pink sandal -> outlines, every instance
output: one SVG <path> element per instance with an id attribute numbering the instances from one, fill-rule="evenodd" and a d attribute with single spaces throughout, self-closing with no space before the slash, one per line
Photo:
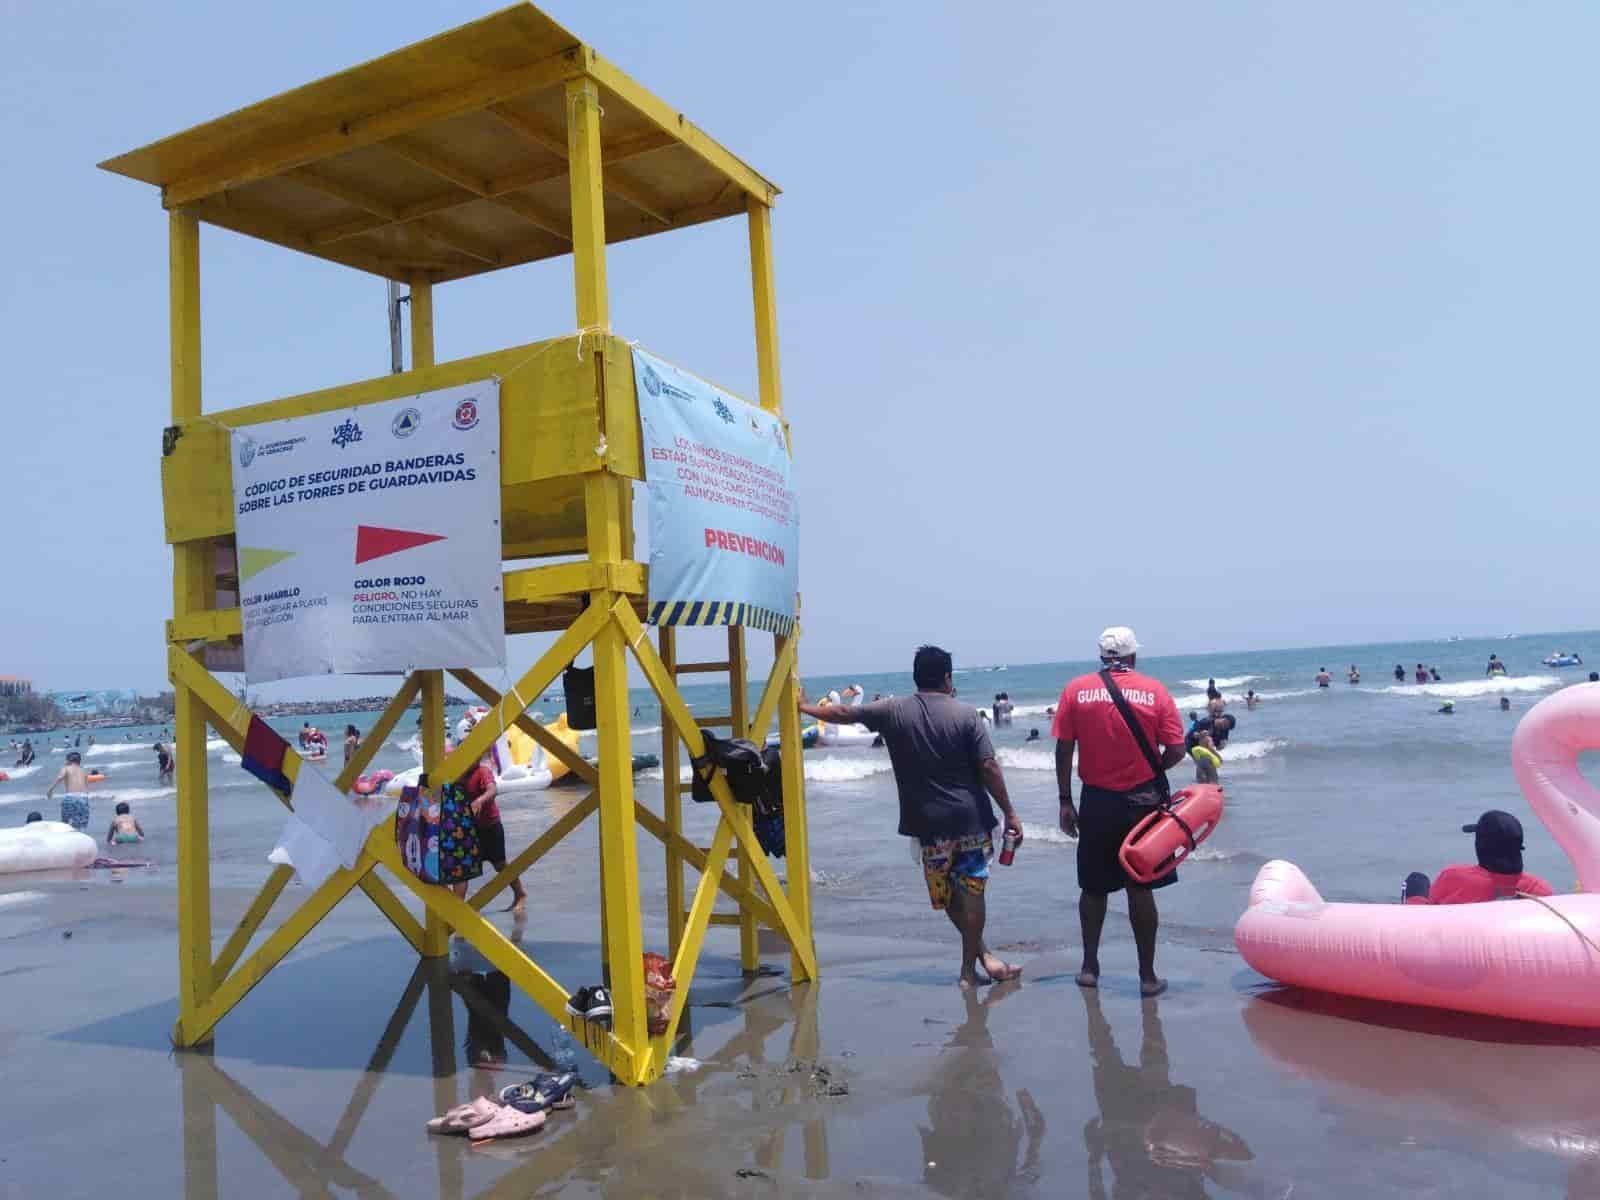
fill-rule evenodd
<path id="1" fill-rule="evenodd" d="M 472 1127 L 468 1134 L 474 1144 L 497 1139 L 520 1137 L 537 1131 L 544 1126 L 546 1119 L 544 1112 L 524 1113 L 510 1107 L 504 1107 L 488 1122 Z"/>
<path id="2" fill-rule="evenodd" d="M 454 1107 L 442 1116 L 429 1120 L 427 1127 L 430 1133 L 449 1135 L 462 1135 L 489 1122 L 501 1111 L 500 1106 L 485 1097 L 480 1097 L 470 1103 Z"/>

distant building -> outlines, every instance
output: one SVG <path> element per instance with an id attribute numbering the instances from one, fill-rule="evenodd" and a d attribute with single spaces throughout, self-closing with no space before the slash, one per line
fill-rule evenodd
<path id="1" fill-rule="evenodd" d="M 31 694 L 32 690 L 31 681 L 20 677 L 8 676 L 0 676 L 0 696 L 14 697 Z"/>

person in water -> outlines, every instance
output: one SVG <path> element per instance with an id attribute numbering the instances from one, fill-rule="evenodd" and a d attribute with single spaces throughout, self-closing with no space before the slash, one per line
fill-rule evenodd
<path id="1" fill-rule="evenodd" d="M 979 967 L 995 983 L 1020 977 L 1023 969 L 995 955 L 985 944 L 986 904 L 997 804 L 1003 815 L 1005 833 L 1020 840 L 1023 828 L 1013 805 L 986 726 L 973 707 L 955 700 L 952 655 L 938 646 L 919 646 L 913 660 L 914 694 L 855 707 L 827 704 L 799 704 L 802 714 L 831 724 L 860 724 L 884 737 L 897 785 L 900 835 L 917 839 L 927 892 L 933 910 L 945 912 L 962 939 L 959 986 L 970 989 L 984 982 Z"/>
<path id="2" fill-rule="evenodd" d="M 1426 667 L 1421 663 L 1417 663 L 1415 670 L 1415 682 L 1419 684 L 1425 684 L 1429 682 L 1429 676 Z"/>
<path id="3" fill-rule="evenodd" d="M 1262 699 L 1252 689 L 1247 691 L 1246 697 L 1247 711 L 1254 711 L 1258 706 Z"/>
<path id="4" fill-rule="evenodd" d="M 86 830 L 91 818 L 87 774 L 81 764 L 81 755 L 77 750 L 67 752 L 64 765 L 53 782 L 47 787 L 46 800 L 50 799 L 57 786 L 64 788 L 60 803 L 61 820 L 80 832 Z"/>
<path id="5" fill-rule="evenodd" d="M 1347 674 L 1347 682 L 1353 685 L 1361 683 L 1361 675 L 1359 669 L 1356 664 L 1351 664 Z"/>
<path id="6" fill-rule="evenodd" d="M 1505 675 L 1507 672 L 1504 662 L 1498 659 L 1497 655 L 1492 653 L 1489 658 L 1486 670 L 1486 676 Z"/>
<path id="7" fill-rule="evenodd" d="M 157 742 L 151 746 L 157 757 L 158 773 L 158 783 L 168 783 L 173 777 L 175 766 L 173 754 L 164 742 Z"/>
<path id="8" fill-rule="evenodd" d="M 346 765 L 350 763 L 360 746 L 360 732 L 353 724 L 347 724 L 344 741 L 344 761 Z"/>
<path id="9" fill-rule="evenodd" d="M 1403 666 L 1397 663 L 1394 669 L 1393 675 L 1396 681 L 1404 684 L 1406 676 Z"/>
<path id="10" fill-rule="evenodd" d="M 1405 880 L 1403 902 L 1409 904 L 1457 904 L 1516 898 L 1521 895 L 1549 896 L 1555 893 L 1549 882 L 1523 871 L 1523 829 L 1515 816 L 1499 810 L 1491 810 L 1482 814 L 1477 822 L 1463 826 L 1462 831 L 1475 834 L 1476 865 L 1449 865 L 1432 881 L 1422 872 L 1412 872 Z"/>
<path id="11" fill-rule="evenodd" d="M 1127 888 L 1130 923 L 1136 944 L 1141 996 L 1157 996 L 1168 986 L 1154 971 L 1159 916 L 1154 891 L 1178 881 L 1176 871 L 1149 885 L 1132 881 L 1118 857 L 1122 843 L 1163 792 L 1164 774 L 1182 761 L 1187 752 L 1181 719 L 1171 695 L 1159 681 L 1135 671 L 1139 645 L 1132 629 L 1112 626 L 1101 633 L 1098 648 L 1103 671 L 1076 677 L 1063 689 L 1053 727 L 1061 831 L 1078 839 L 1076 857 L 1080 893 L 1079 910 L 1083 960 L 1076 981 L 1080 987 L 1097 988 L 1100 971 L 1098 951 L 1110 894 Z M 1114 681 L 1150 752 L 1149 758 L 1112 695 L 1106 679 Z M 1072 789 L 1074 752 L 1081 752 L 1079 808 L 1074 806 Z M 1205 718 L 1216 725 L 1233 718 L 1220 716 Z"/>
<path id="12" fill-rule="evenodd" d="M 1032 743 L 1041 740 L 1040 731 L 1036 728 L 1031 728 L 1024 742 Z"/>
<path id="13" fill-rule="evenodd" d="M 1507 712 L 1511 711 L 1511 703 L 1507 697 L 1502 695 L 1499 701 L 1499 707 L 1502 712 Z"/>
<path id="14" fill-rule="evenodd" d="M 30 811 L 25 818 L 25 825 L 35 823 L 43 820 L 42 812 L 34 811 Z"/>
<path id="15" fill-rule="evenodd" d="M 1325 666 L 1320 668 L 1315 677 L 1315 681 L 1318 687 L 1324 689 L 1330 687 L 1331 683 L 1331 675 Z"/>
<path id="16" fill-rule="evenodd" d="M 1218 717 L 1206 717 L 1199 719 L 1185 736 L 1185 752 L 1191 750 L 1201 733 L 1207 733 L 1212 737 L 1214 749 L 1219 751 L 1225 747 L 1231 734 L 1236 726 L 1236 718 L 1229 714 L 1224 714 Z"/>
<path id="17" fill-rule="evenodd" d="M 1188 752 L 1195 763 L 1196 769 L 1195 782 L 1202 784 L 1216 784 L 1219 780 L 1219 770 L 1222 760 L 1215 747 L 1211 732 L 1206 730 L 1198 732 L 1194 744 Z"/>
<path id="18" fill-rule="evenodd" d="M 145 838 L 145 834 L 136 818 L 132 815 L 130 805 L 126 802 L 118 802 L 115 807 L 115 814 L 108 831 L 106 840 L 107 844 L 128 844 L 142 842 Z"/>
<path id="19" fill-rule="evenodd" d="M 1437 667 L 1435 666 L 1428 668 L 1433 681 L 1441 681 L 1442 679 Z"/>

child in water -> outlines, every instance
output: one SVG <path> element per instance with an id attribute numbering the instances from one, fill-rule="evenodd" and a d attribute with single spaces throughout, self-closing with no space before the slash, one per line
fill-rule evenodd
<path id="1" fill-rule="evenodd" d="M 137 820 L 131 813 L 130 805 L 126 802 L 119 802 L 116 806 L 113 820 L 108 830 L 107 844 L 125 844 L 143 842 L 145 835 Z"/>
<path id="2" fill-rule="evenodd" d="M 1222 761 L 1217 751 L 1210 730 L 1202 730 L 1197 735 L 1190 754 L 1196 765 L 1195 783 L 1216 784 L 1219 780 L 1218 772 Z"/>

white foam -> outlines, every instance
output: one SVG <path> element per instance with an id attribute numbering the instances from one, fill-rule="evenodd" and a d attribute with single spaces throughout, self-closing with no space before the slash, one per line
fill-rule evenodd
<path id="1" fill-rule="evenodd" d="M 239 765 L 243 762 L 240 755 L 229 752 L 221 755 L 221 761 L 226 764 L 231 765 Z"/>
<path id="2" fill-rule="evenodd" d="M 98 743 L 91 747 L 84 748 L 82 752 L 85 757 L 108 757 L 138 754 L 154 757 L 153 742 L 133 743 Z"/>
<path id="3" fill-rule="evenodd" d="M 1056 704 L 1052 702 L 1047 704 L 1043 703 L 1039 704 L 1020 705 L 1014 706 L 1012 715 L 1014 720 L 1027 716 L 1041 716 L 1052 715 L 1047 711 L 1054 708 Z"/>
<path id="4" fill-rule="evenodd" d="M 1259 675 L 1249 674 L 1235 677 L 1218 677 L 1213 680 L 1203 679 L 1184 679 L 1180 681 L 1189 686 L 1204 689 L 1210 681 L 1220 690 L 1229 687 L 1235 687 L 1263 677 Z"/>
<path id="5" fill-rule="evenodd" d="M 43 764 L 36 761 L 32 764 L 21 766 L 0 766 L 0 771 L 6 774 L 10 780 L 15 781 L 37 772 Z"/>
<path id="6" fill-rule="evenodd" d="M 1076 846 L 1078 839 L 1064 833 L 1058 826 L 1046 825 L 1037 825 L 1024 821 L 1023 826 L 1024 839 L 1022 845 L 1023 851 L 1030 843 L 1042 843 L 1056 845 Z"/>
<path id="7" fill-rule="evenodd" d="M 1230 741 L 1220 750 L 1225 770 L 1228 763 L 1262 758 L 1274 751 L 1289 745 L 1287 739 L 1269 739 L 1256 741 Z"/>
<path id="8" fill-rule="evenodd" d="M 173 798 L 176 794 L 176 787 L 154 788 L 123 788 L 119 787 L 112 791 L 103 792 L 97 791 L 91 794 L 91 800 L 96 806 L 113 804 L 117 802 L 133 803 Z"/>
<path id="9" fill-rule="evenodd" d="M 1208 695 L 1202 693 L 1188 694 L 1174 697 L 1174 703 L 1182 711 L 1186 712 L 1190 710 L 1205 710 L 1208 702 Z M 1246 701 L 1245 694 L 1234 692 L 1223 692 L 1222 697 L 1229 705 L 1244 705 Z"/>
<path id="10" fill-rule="evenodd" d="M 832 783 L 854 782 L 891 771 L 893 767 L 887 757 L 876 757 L 854 756 L 847 758 L 817 758 L 808 755 L 804 764 L 804 774 L 807 782 Z"/>
<path id="11" fill-rule="evenodd" d="M 1054 750 L 1031 749 L 1024 747 L 1003 747 L 997 750 L 996 757 L 1002 766 L 1010 769 L 1034 771 L 1053 771 L 1055 766 Z"/>
<path id="12" fill-rule="evenodd" d="M 48 898 L 47 893 L 36 891 L 19 891 L 10 893 L 0 894 L 0 909 L 23 906 Z"/>
<path id="13" fill-rule="evenodd" d="M 1381 689 L 1383 694 L 1421 696 L 1456 699 L 1498 695 L 1502 693 L 1532 693 L 1560 687 L 1567 681 L 1555 676 L 1538 675 L 1534 676 L 1506 676 L 1451 683 L 1432 683 L 1417 685 L 1392 685 Z"/>
<path id="14" fill-rule="evenodd" d="M 1294 689 L 1283 691 L 1262 692 L 1257 693 L 1257 697 L 1264 700 L 1273 699 L 1282 699 L 1299 696 L 1315 694 L 1319 692 L 1333 690 L 1317 687 L 1312 687 L 1301 689 Z"/>

